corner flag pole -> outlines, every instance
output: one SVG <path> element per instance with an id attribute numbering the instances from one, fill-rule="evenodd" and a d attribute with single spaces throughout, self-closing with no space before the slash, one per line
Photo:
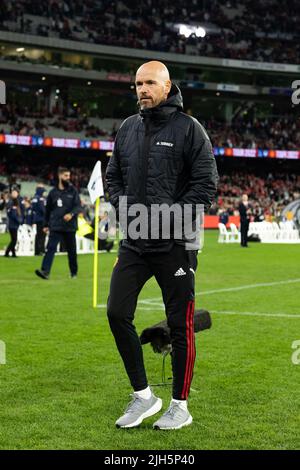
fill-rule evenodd
<path id="1" fill-rule="evenodd" d="M 98 290 L 98 240 L 99 218 L 99 212 L 100 200 L 99 196 L 96 200 L 95 209 L 95 220 L 94 241 L 94 254 L 93 275 L 93 308 L 97 308 Z"/>
<path id="2" fill-rule="evenodd" d="M 89 192 L 90 198 L 93 205 L 95 202 L 95 215 L 94 238 L 94 245 L 93 280 L 93 308 L 97 308 L 98 292 L 98 253 L 99 219 L 99 215 L 100 197 L 104 195 L 101 167 L 101 162 L 97 161 L 94 168 L 87 187 Z"/>

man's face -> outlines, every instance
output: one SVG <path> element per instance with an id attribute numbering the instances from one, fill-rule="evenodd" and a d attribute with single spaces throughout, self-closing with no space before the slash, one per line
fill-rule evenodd
<path id="1" fill-rule="evenodd" d="M 141 109 L 150 108 L 157 106 L 163 101 L 165 101 L 169 92 L 170 88 L 169 84 L 164 81 L 160 76 L 158 72 L 145 69 L 142 69 L 137 72 L 136 79 L 136 90 L 139 102 Z"/>
<path id="2" fill-rule="evenodd" d="M 69 172 L 64 172 L 59 175 L 59 177 L 62 183 L 63 182 L 70 182 L 70 172 L 68 171 Z"/>

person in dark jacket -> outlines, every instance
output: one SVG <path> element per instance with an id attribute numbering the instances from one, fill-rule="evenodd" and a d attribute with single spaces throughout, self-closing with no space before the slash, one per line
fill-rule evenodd
<path id="1" fill-rule="evenodd" d="M 219 215 L 219 222 L 225 225 L 226 227 L 229 221 L 229 216 L 228 212 L 226 208 L 225 207 Z"/>
<path id="2" fill-rule="evenodd" d="M 73 279 L 77 276 L 78 267 L 77 262 L 76 243 L 77 217 L 81 209 L 79 196 L 77 190 L 70 182 L 70 172 L 67 168 L 61 167 L 58 170 L 58 185 L 50 191 L 47 198 L 44 228 L 45 233 L 49 232 L 49 237 L 46 254 L 43 259 L 41 269 L 34 272 L 43 279 L 48 279 L 55 254 L 59 242 L 63 241 L 65 245 L 68 255 L 70 274 Z"/>
<path id="3" fill-rule="evenodd" d="M 10 252 L 12 255 L 12 257 L 16 258 L 16 247 L 18 234 L 18 230 L 19 226 L 23 223 L 24 219 L 24 209 L 21 196 L 16 188 L 11 191 L 11 196 L 8 202 L 6 207 L 7 211 L 8 227 L 11 239 L 9 244 L 6 249 L 5 253 L 5 257 L 9 257 Z"/>
<path id="4" fill-rule="evenodd" d="M 29 198 L 25 197 L 23 200 L 24 210 L 24 221 L 23 223 L 28 225 L 31 226 L 32 226 L 34 222 L 33 222 L 34 220 L 31 202 Z"/>
<path id="5" fill-rule="evenodd" d="M 33 221 L 36 226 L 35 251 L 35 255 L 40 255 L 44 254 L 45 250 L 45 237 L 46 235 L 43 229 L 44 228 L 44 224 L 46 209 L 46 200 L 44 196 L 45 190 L 44 186 L 42 184 L 38 184 L 35 194 L 32 200 Z"/>
<path id="6" fill-rule="evenodd" d="M 215 198 L 218 175 L 210 139 L 201 124 L 194 118 L 183 113 L 183 104 L 180 89 L 171 83 L 168 70 L 162 62 L 152 61 L 141 66 L 136 73 L 136 88 L 140 109 L 140 113 L 125 119 L 117 134 L 113 154 L 108 165 L 106 177 L 110 201 L 119 215 L 121 225 L 123 216 L 129 214 L 134 204 L 141 203 L 149 212 L 155 204 L 171 206 L 176 203 L 180 208 L 187 208 L 194 218 L 197 204 L 201 204 L 208 210 Z M 153 426 L 159 429 L 178 429 L 192 423 L 192 417 L 187 408 L 187 400 L 192 380 L 195 357 L 195 343 L 193 330 L 194 302 L 194 276 L 197 265 L 197 248 L 186 251 L 186 240 L 192 240 L 185 231 L 180 239 L 173 230 L 173 235 L 166 239 L 161 235 L 157 238 L 132 236 L 128 233 L 120 244 L 119 255 L 112 274 L 107 310 L 111 329 L 134 391 L 133 398 L 126 411 L 116 422 L 116 427 L 129 428 L 137 426 L 145 419 L 161 410 L 162 400 L 154 396 L 148 384 L 144 365 L 141 345 L 133 323 L 138 295 L 148 279 L 154 275 L 161 289 L 172 340 L 173 393 L 169 409 Z M 172 231 L 175 219 L 171 217 L 169 227 Z M 155 222 L 151 217 L 149 232 Z M 125 195 L 127 199 L 123 206 L 122 199 Z M 184 220 L 180 218 L 180 226 Z"/>
<path id="7" fill-rule="evenodd" d="M 239 205 L 240 221 L 241 243 L 241 247 L 248 247 L 248 233 L 250 220 L 251 208 L 249 207 L 249 203 L 247 194 L 243 194 L 242 196 L 242 200 Z"/>

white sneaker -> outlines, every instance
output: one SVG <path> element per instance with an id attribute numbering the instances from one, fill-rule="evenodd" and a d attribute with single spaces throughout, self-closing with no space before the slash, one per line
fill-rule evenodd
<path id="1" fill-rule="evenodd" d="M 171 403 L 168 409 L 153 425 L 153 429 L 168 430 L 181 429 L 181 428 L 189 425 L 192 423 L 193 419 L 191 415 L 187 409 L 186 410 L 181 407 L 179 403 L 170 402 Z"/>
<path id="2" fill-rule="evenodd" d="M 132 396 L 133 398 L 127 407 L 124 414 L 115 423 L 118 428 L 131 428 L 136 427 L 140 425 L 144 419 L 152 416 L 160 411 L 162 407 L 162 400 L 154 395 L 151 395 L 150 399 L 144 399 L 134 394 Z"/>

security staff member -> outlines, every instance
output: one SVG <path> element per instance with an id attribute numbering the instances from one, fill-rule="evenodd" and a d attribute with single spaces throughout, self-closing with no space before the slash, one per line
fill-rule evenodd
<path id="1" fill-rule="evenodd" d="M 142 65 L 136 73 L 136 89 L 140 107 L 140 112 L 124 121 L 117 133 L 113 155 L 110 160 L 106 174 L 110 201 L 121 217 L 123 209 L 119 203 L 119 196 L 127 196 L 126 212 L 134 203 L 142 203 L 148 210 L 154 204 L 166 204 L 170 206 L 175 203 L 183 207 L 203 204 L 207 209 L 213 201 L 216 193 L 217 175 L 216 164 L 209 138 L 200 123 L 195 119 L 183 113 L 183 104 L 180 89 L 171 83 L 168 70 L 162 62 L 152 61 Z M 111 329 L 134 391 L 133 399 L 122 416 L 116 422 L 116 427 L 129 428 L 137 426 L 146 418 L 160 411 L 163 402 L 154 395 L 148 385 L 140 342 L 133 323 L 138 295 L 148 279 L 154 275 L 161 289 L 172 340 L 173 395 L 169 408 L 153 426 L 159 429 L 178 429 L 192 423 L 192 417 L 187 408 L 187 400 L 192 379 L 195 356 L 195 347 L 193 327 L 194 305 L 194 274 L 197 264 L 197 251 L 186 251 L 184 240 L 167 239 L 136 239 L 128 236 L 121 243 L 118 259 L 113 270 L 108 301 L 108 316 Z"/>
<path id="2" fill-rule="evenodd" d="M 43 279 L 49 279 L 50 272 L 57 246 L 60 241 L 64 242 L 68 255 L 70 274 L 72 278 L 77 276 L 78 267 L 77 263 L 76 242 L 75 236 L 77 228 L 77 216 L 81 210 L 80 199 L 77 190 L 70 182 L 70 172 L 67 168 L 61 167 L 58 170 L 58 185 L 50 191 L 47 198 L 45 218 L 45 224 L 44 231 L 49 232 L 49 239 L 46 253 L 43 259 L 41 269 L 34 272 Z"/>
<path id="3" fill-rule="evenodd" d="M 35 251 L 35 255 L 40 255 L 44 254 L 45 250 L 45 237 L 46 235 L 43 229 L 44 228 L 44 224 L 46 209 L 46 200 L 44 196 L 45 190 L 44 186 L 42 184 L 38 184 L 35 194 L 32 200 L 33 222 L 36 226 Z"/>

